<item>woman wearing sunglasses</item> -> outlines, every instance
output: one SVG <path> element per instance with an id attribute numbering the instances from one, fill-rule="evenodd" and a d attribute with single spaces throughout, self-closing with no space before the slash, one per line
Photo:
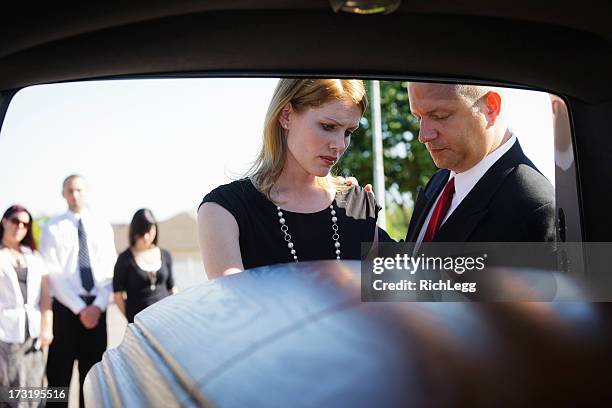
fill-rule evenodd
<path id="1" fill-rule="evenodd" d="M 44 374 L 45 365 L 41 346 L 48 346 L 53 339 L 51 302 L 48 286 L 47 270 L 43 261 L 38 253 L 32 230 L 32 217 L 25 207 L 14 205 L 6 209 L 0 223 L 0 386 L 9 387 L 41 387 Z"/>

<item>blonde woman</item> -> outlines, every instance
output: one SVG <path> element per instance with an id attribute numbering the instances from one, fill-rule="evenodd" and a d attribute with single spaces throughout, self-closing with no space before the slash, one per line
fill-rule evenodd
<path id="1" fill-rule="evenodd" d="M 366 92 L 362 81 L 333 79 L 281 79 L 274 92 L 265 120 L 262 148 L 251 171 L 246 178 L 218 187 L 205 196 L 198 212 L 199 239 L 205 270 L 210 279 L 262 265 L 324 259 L 361 259 L 361 242 L 374 242 L 377 238 L 376 220 L 379 209 L 372 194 L 368 194 L 359 187 L 347 187 L 332 177 L 330 171 L 346 150 L 366 108 Z"/>
<path id="2" fill-rule="evenodd" d="M 2 217 L 0 226 L 0 387 L 41 387 L 45 370 L 45 364 L 41 347 L 49 345 L 53 341 L 51 300 L 49 290 L 47 268 L 38 253 L 32 230 L 32 217 L 26 208 L 14 204 L 6 210 Z"/>

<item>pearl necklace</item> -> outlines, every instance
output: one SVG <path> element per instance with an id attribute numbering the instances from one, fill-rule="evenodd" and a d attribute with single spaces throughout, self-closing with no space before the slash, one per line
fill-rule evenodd
<path id="1" fill-rule="evenodd" d="M 297 252 L 292 241 L 291 240 L 291 236 L 288 232 L 288 227 L 285 218 L 283 218 L 283 213 L 281 207 L 277 205 L 277 214 L 279 218 L 279 222 L 281 225 L 281 230 L 284 234 L 284 239 L 286 242 L 292 256 L 297 264 L 298 260 Z M 333 235 L 332 233 L 332 238 L 334 241 L 335 252 L 337 260 L 340 260 L 340 254 L 341 252 L 339 248 L 340 246 L 337 221 L 336 212 L 332 204 L 330 207 Z"/>

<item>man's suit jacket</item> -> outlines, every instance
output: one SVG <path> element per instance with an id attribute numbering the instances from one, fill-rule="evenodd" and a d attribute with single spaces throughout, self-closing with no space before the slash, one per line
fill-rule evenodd
<path id="1" fill-rule="evenodd" d="M 555 193 L 551 184 L 525 155 L 517 140 L 514 145 L 489 169 L 443 224 L 433 240 L 440 242 L 535 242 L 555 240 Z M 419 192 L 416 202 L 406 238 L 406 242 L 416 242 L 418 235 L 431 207 L 448 180 L 451 171 L 442 168 L 432 176 L 425 188 Z"/>

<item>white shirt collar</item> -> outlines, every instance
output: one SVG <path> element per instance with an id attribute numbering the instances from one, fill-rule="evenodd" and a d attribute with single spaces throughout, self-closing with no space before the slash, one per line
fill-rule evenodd
<path id="1" fill-rule="evenodd" d="M 78 224 L 79 220 L 83 219 L 87 217 L 87 209 L 83 209 L 80 213 L 76 213 L 70 210 L 66 211 L 66 216 L 76 224 Z"/>
<path id="2" fill-rule="evenodd" d="M 473 167 L 461 173 L 456 173 L 451 170 L 449 180 L 454 177 L 455 179 L 455 198 L 453 201 L 461 202 L 490 168 L 515 144 L 517 140 L 516 136 L 513 133 L 509 139 L 495 150 L 489 154 Z"/>

